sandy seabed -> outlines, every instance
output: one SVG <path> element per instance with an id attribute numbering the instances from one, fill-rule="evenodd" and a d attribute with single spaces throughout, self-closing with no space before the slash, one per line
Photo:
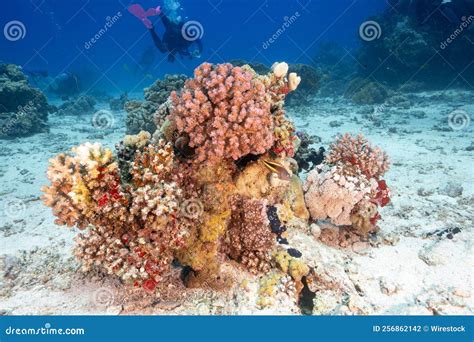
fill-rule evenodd
<path id="1" fill-rule="evenodd" d="M 474 313 L 473 288 L 474 260 L 472 251 L 474 210 L 474 122 L 466 122 L 460 127 L 449 126 L 449 115 L 456 109 L 474 118 L 474 93 L 458 91 L 406 94 L 403 101 L 377 107 L 353 105 L 342 99 L 314 99 L 309 106 L 288 108 L 288 113 L 298 128 L 320 137 L 322 141 L 314 147 L 328 146 L 337 134 L 362 132 L 375 145 L 382 147 L 392 159 L 392 166 L 385 178 L 392 191 L 392 202 L 382 210 L 381 231 L 372 240 L 341 244 L 330 238 L 342 233 L 335 228 L 323 225 L 320 239 L 316 239 L 310 231 L 292 230 L 289 239 L 291 245 L 303 253 L 304 261 L 313 268 L 318 280 L 312 313 L 316 315 L 377 314 L 465 315 Z M 179 281 L 166 284 L 160 294 L 147 294 L 127 287 L 112 278 L 96 274 L 82 274 L 72 255 L 73 238 L 77 231 L 55 225 L 51 210 L 42 204 L 40 186 L 47 184 L 46 173 L 48 159 L 85 141 L 97 141 L 111 147 L 125 135 L 124 113 L 115 113 L 115 127 L 102 131 L 93 127 L 91 114 L 79 117 L 49 115 L 50 132 L 20 139 L 0 141 L 0 284 L 0 314 L 256 314 L 302 314 L 294 294 L 278 290 L 263 309 L 259 304 L 259 279 L 229 263 L 222 266 L 232 268 L 238 281 L 232 289 L 220 292 L 203 289 L 186 289 Z"/>

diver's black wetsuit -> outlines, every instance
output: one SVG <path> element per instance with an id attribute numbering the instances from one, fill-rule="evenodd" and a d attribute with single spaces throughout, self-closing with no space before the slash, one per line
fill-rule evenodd
<path id="1" fill-rule="evenodd" d="M 196 43 L 199 54 L 201 54 L 203 48 L 201 40 L 199 39 L 193 41 L 189 41 L 184 38 L 181 31 L 184 24 L 181 22 L 177 24 L 171 21 L 167 16 L 162 13 L 160 13 L 161 20 L 165 28 L 165 32 L 162 40 L 157 34 L 154 28 L 149 29 L 151 35 L 155 45 L 162 53 L 169 52 L 168 59 L 170 62 L 174 61 L 177 53 L 182 57 L 186 57 L 193 58 L 193 55 L 189 51 L 189 47 L 194 43 Z"/>

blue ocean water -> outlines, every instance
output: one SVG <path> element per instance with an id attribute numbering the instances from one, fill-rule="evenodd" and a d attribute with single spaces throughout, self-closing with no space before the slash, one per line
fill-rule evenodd
<path id="1" fill-rule="evenodd" d="M 283 60 L 293 63 L 310 63 L 321 43 L 332 42 L 351 49 L 357 46 L 359 39 L 357 32 L 360 24 L 367 17 L 382 12 L 388 5 L 382 0 L 337 0 L 333 1 L 301 0 L 292 1 L 280 0 L 182 0 L 174 7 L 168 3 L 168 7 L 184 21 L 197 21 L 202 27 L 202 38 L 204 49 L 200 59 L 184 59 L 170 64 L 164 55 L 154 48 L 152 40 L 144 26 L 128 12 L 127 8 L 132 2 L 121 0 L 73 0 L 69 1 L 55 0 L 21 0 L 4 2 L 0 15 L 0 22 L 3 28 L 10 21 L 20 21 L 24 26 L 24 38 L 14 42 L 0 38 L 0 61 L 17 64 L 27 70 L 46 71 L 53 76 L 66 72 L 78 73 L 89 87 L 105 89 L 111 92 L 138 91 L 166 73 L 178 73 L 191 74 L 193 69 L 203 61 L 220 62 L 238 58 L 270 65 L 275 61 Z M 147 58 L 152 60 L 151 67 L 144 71 L 138 65 L 146 51 L 150 51 Z M 165 9 L 163 1 L 142 0 L 138 2 L 145 8 L 161 5 Z M 157 34 L 162 35 L 165 27 L 155 18 Z M 111 23 L 104 34 L 99 34 L 107 23 Z M 276 33 L 273 44 L 268 42 Z M 95 43 L 89 43 L 95 37 L 99 37 Z M 284 34 L 276 34 L 284 27 Z"/>

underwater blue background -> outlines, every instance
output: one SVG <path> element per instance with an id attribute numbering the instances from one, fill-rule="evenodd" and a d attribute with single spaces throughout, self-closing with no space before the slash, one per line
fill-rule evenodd
<path id="1" fill-rule="evenodd" d="M 0 61 L 22 65 L 27 70 L 45 70 L 52 76 L 68 71 L 80 74 L 82 80 L 92 88 L 101 88 L 113 93 L 140 91 L 156 79 L 168 73 L 182 73 L 190 75 L 196 66 L 205 61 L 218 62 L 240 59 L 271 65 L 275 61 L 283 60 L 293 63 L 310 63 L 321 42 L 335 42 L 349 50 L 355 48 L 359 41 L 357 31 L 361 22 L 370 15 L 380 13 L 387 6 L 384 0 L 298 0 L 294 1 L 276 0 L 239 0 L 235 1 L 219 0 L 181 0 L 179 12 L 185 20 L 195 20 L 202 24 L 204 50 L 201 58 L 170 63 L 156 50 L 151 68 L 143 72 L 137 65 L 145 51 L 154 49 L 152 40 L 144 26 L 125 9 L 133 2 L 109 0 L 20 0 L 4 2 L 0 18 L 2 28 L 8 21 L 17 20 L 25 24 L 26 34 L 24 39 L 14 42 L 0 39 Z M 84 45 L 107 23 L 107 17 L 114 17 L 119 11 L 122 15 L 100 39 L 87 50 Z M 298 12 L 299 16 L 274 43 L 264 49 L 263 44 L 292 16 Z M 145 8 L 161 5 L 162 1 L 143 0 L 137 1 Z M 160 22 L 156 26 L 159 35 L 163 34 L 163 26 Z"/>

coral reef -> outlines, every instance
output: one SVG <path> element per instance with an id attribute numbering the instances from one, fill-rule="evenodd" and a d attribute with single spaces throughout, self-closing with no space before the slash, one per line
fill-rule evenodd
<path id="1" fill-rule="evenodd" d="M 362 105 L 368 105 L 379 104 L 385 102 L 389 95 L 386 87 L 377 82 L 374 82 L 357 77 L 350 81 L 346 89 L 345 93 L 345 97 L 351 99 L 354 103 Z"/>
<path id="2" fill-rule="evenodd" d="M 236 160 L 249 154 L 259 155 L 269 151 L 275 144 L 275 140 L 280 141 L 285 145 L 289 144 L 284 139 L 291 138 L 294 130 L 291 124 L 283 119 L 282 104 L 277 104 L 290 90 L 288 83 L 283 80 L 288 69 L 287 64 L 284 73 L 280 70 L 268 76 L 259 76 L 249 67 L 235 67 L 230 64 L 213 65 L 204 63 L 194 71 L 194 79 L 187 80 L 181 94 L 173 92 L 171 96 L 173 107 L 169 120 L 175 123 L 179 136 L 187 139 L 189 147 L 195 150 L 197 162 L 217 162 L 223 159 L 231 159 Z M 282 147 L 278 147 L 277 153 L 285 152 Z"/>
<path id="3" fill-rule="evenodd" d="M 65 101 L 70 99 L 79 95 L 82 89 L 81 78 L 78 74 L 69 72 L 65 72 L 55 77 L 48 87 L 47 91 L 52 94 L 56 95 Z"/>
<path id="4" fill-rule="evenodd" d="M 233 59 L 235 60 L 230 60 L 229 63 L 235 66 L 239 66 L 242 67 L 246 65 L 247 65 L 251 68 L 257 73 L 261 75 L 265 75 L 269 73 L 272 69 L 264 64 L 256 62 L 249 62 L 244 60 L 238 59 Z"/>
<path id="5" fill-rule="evenodd" d="M 302 131 L 296 132 L 296 134 L 300 140 L 300 144 L 294 157 L 300 170 L 308 171 L 315 168 L 315 167 L 323 162 L 325 149 L 321 147 L 317 150 L 309 145 L 316 143 L 317 142 L 317 138 L 308 134 L 309 133 Z"/>
<path id="6" fill-rule="evenodd" d="M 75 254 L 82 262 L 83 270 L 97 268 L 109 274 L 115 274 L 125 281 L 152 291 L 160 277 L 170 266 L 174 249 L 182 245 L 184 232 L 176 220 L 179 209 L 181 191 L 174 182 L 173 155 L 171 147 L 164 142 L 158 144 L 146 146 L 142 152 L 138 152 L 131 166 L 131 183 L 121 184 L 118 165 L 111 151 L 96 144 L 87 143 L 72 150 L 72 155 L 61 154 L 50 161 L 48 176 L 52 185 L 43 187 L 43 202 L 53 208 L 53 212 L 57 217 L 56 223 L 61 225 L 76 226 L 81 229 L 89 228 L 77 237 L 76 242 Z"/>
<path id="7" fill-rule="evenodd" d="M 10 64 L 0 64 L 0 138 L 7 138 L 25 136 L 40 132 L 44 132 L 48 129 L 47 122 L 48 112 L 52 112 L 52 106 L 49 105 L 46 98 L 42 92 L 30 86 L 27 81 L 27 77 L 23 73 L 20 67 Z"/>
<path id="8" fill-rule="evenodd" d="M 91 96 L 86 95 L 82 95 L 74 99 L 68 100 L 58 107 L 57 114 L 60 115 L 67 115 L 78 116 L 86 114 L 92 114 L 95 110 L 96 100 Z"/>
<path id="9" fill-rule="evenodd" d="M 383 37 L 369 42 L 361 40 L 361 47 L 357 54 L 357 59 L 360 65 L 358 73 L 363 79 L 369 76 L 377 81 L 395 85 L 402 86 L 409 81 L 422 82 L 424 89 L 443 89 L 454 83 L 458 86 L 470 88 L 474 80 L 474 69 L 470 66 L 472 62 L 470 55 L 462 52 L 472 51 L 472 42 L 474 38 L 474 31 L 468 28 L 474 17 L 460 2 L 440 5 L 439 7 L 452 7 L 445 11 L 455 13 L 448 17 L 443 9 L 434 8 L 427 13 L 418 13 L 428 5 L 426 3 L 417 7 L 416 2 L 402 9 L 404 1 L 399 1 L 395 7 L 389 6 L 384 14 L 369 19 L 377 22 L 383 32 Z M 462 78 L 454 77 L 459 74 L 463 74 Z M 453 20 L 453 16 L 458 16 L 458 20 Z"/>
<path id="10" fill-rule="evenodd" d="M 123 93 L 117 98 L 113 98 L 109 100 L 109 106 L 111 110 L 118 111 L 122 110 L 125 108 L 125 104 L 129 101 L 128 95 L 127 93 Z"/>
<path id="11" fill-rule="evenodd" d="M 232 213 L 227 231 L 227 235 L 229 250 L 228 254 L 232 258 L 239 261 L 247 267 L 252 273 L 267 272 L 270 270 L 270 254 L 276 240 L 270 228 L 269 222 L 266 211 L 267 205 L 266 200 L 254 200 L 237 196 L 231 201 Z"/>
<path id="12" fill-rule="evenodd" d="M 127 134 L 136 134 L 142 131 L 146 131 L 152 134 L 156 131 L 157 127 L 155 123 L 154 116 L 155 113 L 161 105 L 167 101 L 169 96 L 172 91 L 179 91 L 183 86 L 187 76 L 181 75 L 166 75 L 163 80 L 158 80 L 149 87 L 144 89 L 144 101 L 139 101 L 135 100 L 129 101 L 124 104 L 124 108 L 127 113 L 126 122 Z"/>
<path id="13" fill-rule="evenodd" d="M 307 226 L 310 215 L 315 219 L 318 202 L 313 182 L 309 177 L 305 195 L 301 179 L 297 177 L 298 165 L 293 157 L 301 144 L 292 123 L 286 118 L 283 106 L 286 95 L 297 88 L 301 80 L 297 74 L 288 72 L 287 63 L 276 63 L 267 75 L 259 75 L 248 66 L 239 67 L 228 64 L 213 65 L 205 63 L 197 68 L 192 79 L 188 79 L 180 92 L 173 91 L 170 96 L 160 107 L 157 122 L 160 126 L 153 135 L 145 130 L 136 135 L 128 135 L 116 145 L 116 155 L 99 144 L 86 143 L 52 159 L 47 174 L 51 184 L 43 188 L 43 202 L 52 208 L 58 225 L 76 226 L 82 230 L 76 239 L 75 255 L 82 263 L 83 271 L 94 270 L 119 277 L 122 281 L 149 291 L 158 291 L 160 285 L 167 282 L 173 267 L 181 267 L 183 283 L 189 288 L 225 289 L 237 282 L 236 268 L 258 276 L 275 272 L 275 277 L 262 282 L 261 292 L 262 298 L 276 285 L 296 296 L 304 287 L 305 277 L 310 271 L 302 253 L 291 245 L 288 232 L 298 226 Z M 359 209 L 349 211 L 349 222 L 362 229 L 378 215 L 369 209 L 386 204 L 389 189 L 382 190 L 382 180 L 378 179 L 387 169 L 385 154 L 373 148 L 364 139 L 345 136 L 332 146 L 325 162 L 362 178 L 374 189 L 372 181 L 376 176 L 379 193 L 364 192 L 359 201 L 351 204 Z M 347 196 L 359 196 L 357 190 L 350 189 Z M 350 157 L 358 158 L 354 163 Z"/>
<path id="14" fill-rule="evenodd" d="M 372 147 L 362 135 L 355 137 L 347 134 L 337 139 L 331 146 L 330 153 L 326 156 L 324 165 L 310 172 L 304 186 L 306 203 L 312 218 L 316 220 L 329 220 L 336 225 L 352 225 L 361 236 L 377 230 L 376 222 L 380 217 L 377 207 L 382 207 L 388 204 L 390 193 L 385 181 L 381 178 L 388 169 L 389 163 L 386 154 L 379 149 Z"/>

